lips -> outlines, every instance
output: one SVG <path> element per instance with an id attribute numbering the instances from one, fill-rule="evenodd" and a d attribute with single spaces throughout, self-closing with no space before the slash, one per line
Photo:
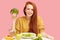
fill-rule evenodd
<path id="1" fill-rule="evenodd" d="M 32 15 L 32 13 L 28 13 L 28 15 Z"/>

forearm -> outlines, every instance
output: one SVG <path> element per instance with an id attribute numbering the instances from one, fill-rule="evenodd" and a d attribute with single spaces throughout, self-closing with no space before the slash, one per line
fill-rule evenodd
<path id="1" fill-rule="evenodd" d="M 43 37 L 53 40 L 55 39 L 53 37 L 49 35 L 44 32 L 41 32 L 42 36 Z"/>

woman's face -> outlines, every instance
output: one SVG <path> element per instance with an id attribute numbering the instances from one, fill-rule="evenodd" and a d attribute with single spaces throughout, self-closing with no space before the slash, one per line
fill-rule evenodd
<path id="1" fill-rule="evenodd" d="M 26 16 L 31 17 L 33 14 L 33 6 L 30 4 L 29 3 L 26 7 L 25 12 L 26 12 Z"/>

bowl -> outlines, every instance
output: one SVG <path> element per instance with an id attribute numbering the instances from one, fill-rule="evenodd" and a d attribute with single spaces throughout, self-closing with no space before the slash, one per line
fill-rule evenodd
<path id="1" fill-rule="evenodd" d="M 21 37 L 25 39 L 29 39 L 37 37 L 36 36 L 36 34 L 34 33 L 21 33 L 22 36 Z"/>

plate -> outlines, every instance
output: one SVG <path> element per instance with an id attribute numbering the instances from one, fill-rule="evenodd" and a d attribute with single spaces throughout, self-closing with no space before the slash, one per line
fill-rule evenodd
<path id="1" fill-rule="evenodd" d="M 36 37 L 36 34 L 34 33 L 21 33 L 22 36 L 21 37 L 25 39 L 27 38 L 31 38 L 29 39 L 34 38 Z"/>

